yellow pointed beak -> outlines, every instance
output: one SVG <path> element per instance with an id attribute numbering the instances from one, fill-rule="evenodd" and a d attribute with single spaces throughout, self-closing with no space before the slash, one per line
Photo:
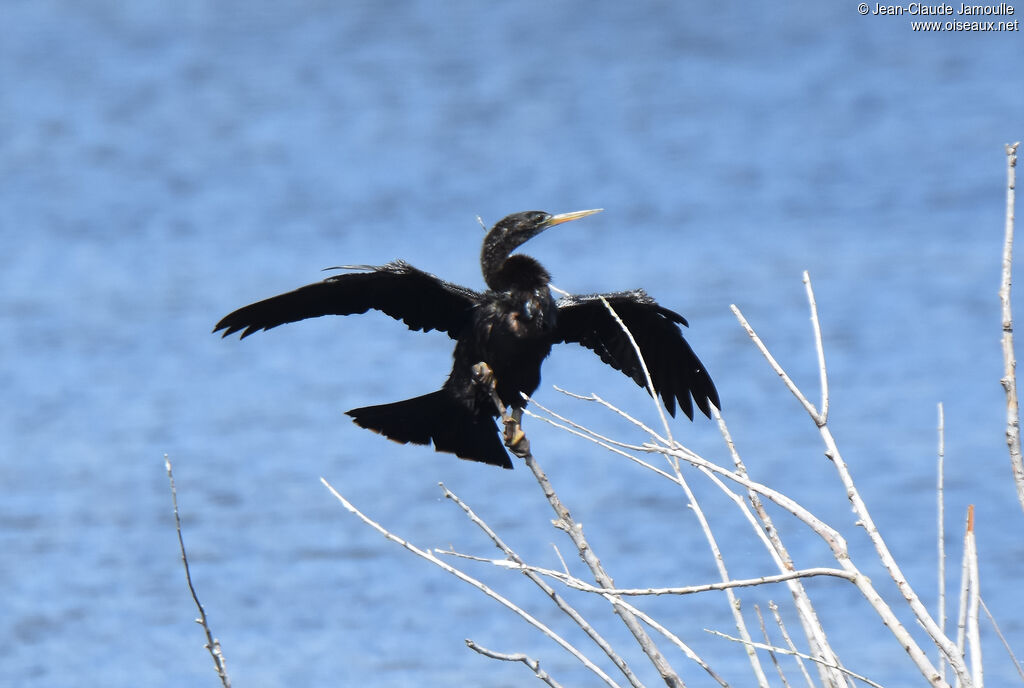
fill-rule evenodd
<path id="1" fill-rule="evenodd" d="M 545 224 L 545 227 L 549 227 L 575 220 L 604 211 L 602 209 L 598 209 L 593 209 L 564 213 L 551 216 Z"/>

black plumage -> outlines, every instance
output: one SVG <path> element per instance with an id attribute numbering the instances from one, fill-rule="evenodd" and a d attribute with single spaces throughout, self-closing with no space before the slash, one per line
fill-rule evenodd
<path id="1" fill-rule="evenodd" d="M 630 330 L 648 366 L 654 388 L 673 416 L 677 405 L 692 420 L 694 405 L 708 416 L 712 405 L 720 407 L 718 395 L 710 376 L 681 333 L 679 325 L 688 325 L 682 316 L 658 304 L 642 290 L 595 295 L 571 295 L 555 300 L 549 287 L 550 275 L 536 259 L 511 252 L 544 229 L 598 212 L 594 210 L 554 215 L 538 211 L 519 212 L 502 219 L 485 235 L 480 265 L 489 290 L 482 293 L 439 279 L 400 260 L 381 266 L 346 266 L 358 272 L 345 273 L 241 308 L 224 317 L 213 330 L 226 336 L 239 331 L 242 337 L 283 324 L 325 315 L 350 315 L 377 309 L 405 323 L 411 330 L 442 330 L 456 342 L 452 372 L 439 391 L 395 403 L 359 408 L 346 412 L 360 425 L 403 443 L 434 444 L 435 448 L 464 458 L 509 468 L 513 466 L 498 434 L 494 419 L 498 414 L 488 388 L 474 375 L 473 366 L 483 361 L 493 371 L 496 393 L 504 405 L 518 411 L 525 405 L 521 393 L 531 395 L 539 385 L 541 365 L 555 343 L 574 342 L 593 350 L 604 362 L 631 377 L 642 388 L 647 384 L 632 344 L 601 301 L 602 295 Z"/>

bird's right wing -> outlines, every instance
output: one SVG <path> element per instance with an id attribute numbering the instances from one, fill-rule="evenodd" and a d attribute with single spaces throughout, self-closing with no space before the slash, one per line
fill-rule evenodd
<path id="1" fill-rule="evenodd" d="M 472 310 L 482 297 L 477 292 L 442 280 L 433 275 L 417 269 L 402 261 L 395 261 L 382 266 L 357 266 L 366 271 L 336 275 L 322 281 L 242 307 L 226 316 L 215 326 L 214 333 L 224 329 L 223 337 L 240 331 L 242 339 L 260 330 L 267 330 L 283 324 L 320 316 L 359 314 L 375 309 L 403 322 L 412 330 L 440 330 L 455 338 L 472 317 Z"/>
<path id="2" fill-rule="evenodd" d="M 603 303 L 602 298 L 611 306 L 631 333 L 647 365 L 656 394 L 660 395 L 668 411 L 675 416 L 676 402 L 687 416 L 692 420 L 694 403 L 706 415 L 710 417 L 710 406 L 720 407 L 719 397 L 711 377 L 682 334 L 678 326 L 687 324 L 682 316 L 660 305 L 642 290 L 615 293 L 566 296 L 558 301 L 556 336 L 559 341 L 578 343 L 596 352 L 603 362 L 623 372 L 642 387 L 646 387 L 646 379 L 632 343 Z"/>

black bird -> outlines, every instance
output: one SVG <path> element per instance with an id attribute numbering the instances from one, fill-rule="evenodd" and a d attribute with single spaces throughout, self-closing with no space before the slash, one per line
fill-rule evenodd
<path id="1" fill-rule="evenodd" d="M 720 407 L 719 397 L 710 376 L 681 333 L 679 325 L 688 325 L 682 316 L 658 304 L 642 290 L 590 295 L 570 295 L 554 300 L 549 287 L 550 275 L 534 258 L 512 251 L 547 228 L 596 213 L 599 209 L 553 215 L 539 211 L 520 212 L 503 218 L 487 233 L 482 246 L 481 267 L 488 289 L 483 294 L 442 280 L 399 260 L 380 266 L 343 266 L 358 271 L 336 276 L 241 308 L 224 317 L 213 330 L 227 336 L 241 330 L 241 338 L 282 324 L 330 314 L 349 315 L 375 309 L 403 322 L 412 330 L 441 330 L 456 341 L 452 371 L 440 390 L 413 399 L 347 411 L 357 424 L 401 443 L 429 444 L 460 457 L 512 469 L 512 464 L 498 436 L 494 418 L 499 415 L 490 392 L 473 370 L 478 363 L 486 363 L 493 373 L 496 394 L 518 422 L 525 402 L 520 393 L 531 395 L 539 385 L 541 365 L 555 343 L 575 342 L 595 351 L 603 361 L 646 387 L 645 376 L 632 344 L 601 301 L 602 295 L 630 330 L 649 369 L 655 390 L 674 417 L 677 404 L 692 421 L 694 403 L 708 417 L 711 405 Z"/>

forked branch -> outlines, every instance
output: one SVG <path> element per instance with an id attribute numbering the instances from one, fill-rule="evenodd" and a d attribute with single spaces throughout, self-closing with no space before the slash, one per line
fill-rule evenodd
<path id="1" fill-rule="evenodd" d="M 972 686 L 969 672 L 955 645 L 940 628 L 907 580 L 875 524 L 871 515 L 856 486 L 828 425 L 826 415 L 815 408 L 772 355 L 736 306 L 731 307 L 742 325 L 775 372 L 805 408 L 817 426 L 825 445 L 825 454 L 833 463 L 860 524 L 865 529 L 880 559 L 918 621 L 945 656 L 964 688 Z M 881 599 L 866 577 L 860 576 L 856 582 L 872 605 L 882 616 L 890 630 L 894 633 L 927 680 L 935 687 L 946 684 L 938 671 Z M 809 277 L 805 272 L 804 279 L 812 312 L 812 320 L 815 324 L 814 333 L 819 359 L 819 367 L 823 366 L 824 358 L 820 329 L 817 325 L 817 310 Z M 823 408 L 827 400 L 827 386 L 823 376 Z M 844 568 L 853 566 L 849 558 L 839 559 Z"/>

